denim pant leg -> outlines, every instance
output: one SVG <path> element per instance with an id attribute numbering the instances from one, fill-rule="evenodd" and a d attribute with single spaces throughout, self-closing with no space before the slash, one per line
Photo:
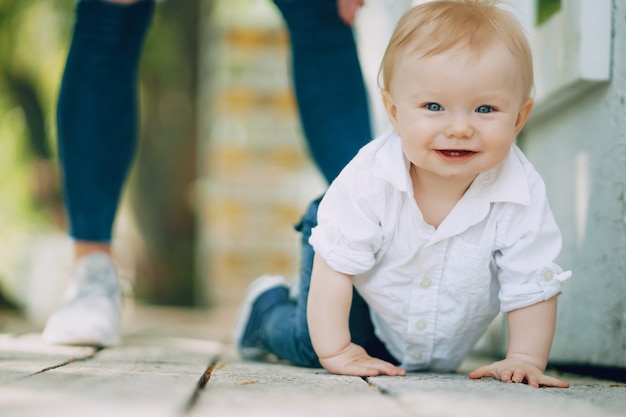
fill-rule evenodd
<path id="1" fill-rule="evenodd" d="M 314 253 L 312 248 L 308 242 L 311 230 L 317 223 L 317 210 L 319 199 L 311 203 L 296 230 L 300 231 L 302 236 L 301 257 L 301 263 L 298 295 L 295 300 L 277 306 L 268 312 L 262 327 L 262 339 L 268 350 L 281 359 L 287 360 L 296 365 L 311 367 L 321 367 L 311 343 L 308 328 L 306 313 L 308 296 Z"/>
<path id="2" fill-rule="evenodd" d="M 297 229 L 302 233 L 302 256 L 298 298 L 292 302 L 281 304 L 270 311 L 263 325 L 263 341 L 270 351 L 280 358 L 301 366 L 321 367 L 312 346 L 308 329 L 306 313 L 314 255 L 314 251 L 308 241 L 313 227 L 317 226 L 317 209 L 321 198 L 312 202 Z M 394 363 L 398 363 L 389 353 L 382 342 L 375 335 L 369 312 L 369 307 L 357 291 L 353 289 L 353 298 L 349 320 L 349 325 L 352 341 L 364 347 L 369 354 L 378 358 Z"/>
<path id="3" fill-rule="evenodd" d="M 59 149 L 65 201 L 69 219 L 69 235 L 79 240 L 107 242 L 111 240 L 112 228 L 122 189 L 135 153 L 138 118 L 137 113 L 137 81 L 138 63 L 145 34 L 149 27 L 154 8 L 154 0 L 125 5 L 99 1 L 79 1 L 76 7 L 76 22 L 59 93 L 57 115 Z"/>
<path id="4" fill-rule="evenodd" d="M 337 8 L 337 0 L 274 0 L 286 23 L 290 36 L 293 84 L 300 114 L 300 121 L 313 159 L 329 183 L 335 178 L 340 171 L 372 137 L 367 95 L 352 29 L 339 18 Z"/>

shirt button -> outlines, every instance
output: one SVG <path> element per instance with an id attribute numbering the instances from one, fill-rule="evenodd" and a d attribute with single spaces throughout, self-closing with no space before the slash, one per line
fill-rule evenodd
<path id="1" fill-rule="evenodd" d="M 421 288 L 426 289 L 430 288 L 432 285 L 432 280 L 428 278 L 425 278 L 421 280 L 419 285 L 420 285 Z"/>
<path id="2" fill-rule="evenodd" d="M 543 275 L 544 280 L 547 282 L 551 281 L 554 277 L 554 272 L 550 270 L 549 271 L 545 271 Z"/>
<path id="3" fill-rule="evenodd" d="M 426 329 L 427 327 L 427 323 L 425 322 L 426 321 L 420 320 L 416 323 L 416 327 L 417 329 L 422 331 Z"/>
<path id="4" fill-rule="evenodd" d="M 412 358 L 417 361 L 422 360 L 423 356 L 424 355 L 420 352 L 416 352 L 412 354 Z"/>

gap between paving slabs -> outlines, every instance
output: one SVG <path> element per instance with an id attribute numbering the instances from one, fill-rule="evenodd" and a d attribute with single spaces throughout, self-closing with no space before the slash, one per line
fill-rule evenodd
<path id="1" fill-rule="evenodd" d="M 182 413 L 183 415 L 190 414 L 198 403 L 200 397 L 205 389 L 210 389 L 209 383 L 214 372 L 227 366 L 228 366 L 226 362 L 222 362 L 222 358 L 215 356 L 211 360 L 199 379 L 189 399 L 183 408 Z M 379 385 L 369 377 L 363 376 L 360 377 L 356 376 L 353 378 L 362 380 L 369 388 L 382 395 L 392 397 L 396 397 L 395 393 L 388 389 Z M 246 380 L 247 381 L 241 381 L 242 384 L 250 384 L 255 382 Z"/>
<path id="2" fill-rule="evenodd" d="M 210 381 L 215 371 L 227 366 L 220 355 L 210 356 L 207 366 L 202 372 L 197 382 L 189 387 L 192 391 L 187 400 L 180 404 L 179 413 L 186 415 L 196 410 L 200 398 L 204 390 L 210 389 Z M 354 378 L 360 380 L 376 392 L 388 398 L 393 398 L 396 403 L 402 408 L 410 412 L 416 401 L 421 403 L 422 397 L 417 397 L 413 398 L 412 390 L 407 391 L 403 389 L 402 384 L 398 385 L 399 390 L 394 390 L 395 384 L 389 382 L 400 382 L 403 380 L 378 380 L 377 378 L 363 377 L 356 377 Z M 87 353 L 83 355 L 75 355 L 54 365 L 48 366 L 32 373 L 15 378 L 13 381 L 23 380 L 29 378 L 79 362 L 85 362 L 96 358 L 105 349 L 101 348 L 96 348 L 91 353 Z M 411 388 L 416 388 L 424 383 L 434 383 L 443 384 L 444 387 L 450 388 L 450 384 L 454 385 L 460 383 L 460 381 L 447 381 L 449 378 L 455 379 L 454 376 L 448 375 L 444 377 L 427 378 L 428 381 L 411 381 Z M 448 397 L 441 391 L 439 396 L 435 395 L 436 399 L 444 400 Z M 561 394 L 575 394 L 574 389 L 565 391 Z M 498 391 L 512 387 L 497 385 Z M 583 392 L 583 398 L 593 394 L 590 392 Z M 579 395 L 571 395 L 574 397 L 578 397 L 582 393 L 578 393 Z M 474 385 L 480 385 L 484 388 L 483 384 L 471 384 Z M 467 383 L 463 377 L 463 384 Z M 535 393 L 538 394 L 543 391 L 540 390 Z M 445 379 L 446 381 L 438 381 L 440 379 Z M 420 392 L 425 387 L 420 387 Z M 466 400 L 470 397 L 462 397 Z M 432 392 L 429 394 L 438 394 Z M 586 387 L 583 391 L 587 391 Z"/>
<path id="3" fill-rule="evenodd" d="M 463 373 L 442 374 L 416 373 L 403 378 L 379 377 L 353 377 L 392 402 L 398 409 L 395 415 L 428 416 L 458 416 L 481 415 L 489 417 L 507 414 L 516 417 L 525 417 L 530 414 L 541 413 L 548 417 L 567 415 L 575 417 L 594 415 L 601 416 L 621 416 L 626 402 L 624 395 L 626 386 L 622 384 L 571 375 L 565 376 L 573 385 L 568 389 L 544 388 L 533 388 L 523 384 L 507 384 L 490 379 L 471 380 Z M 271 385 L 284 374 L 286 380 L 308 379 L 307 369 L 302 369 L 302 373 L 281 365 L 274 369 L 271 364 L 261 365 L 236 361 L 232 364 L 237 368 L 258 368 L 240 376 L 251 380 L 230 380 L 238 385 L 255 384 L 262 381 Z M 215 358 L 202 375 L 193 394 L 186 407 L 186 412 L 210 411 L 212 409 L 201 394 L 204 389 L 208 395 L 211 391 L 211 378 L 222 374 L 215 372 L 229 366 Z M 315 393 L 315 382 L 309 387 L 302 390 L 310 395 Z M 258 366 L 267 366 L 266 373 L 267 378 L 262 377 L 264 369 L 259 370 Z M 215 389 L 223 390 L 224 386 L 216 385 Z M 256 381 L 255 374 L 261 379 Z M 352 410 L 345 409 L 348 414 Z"/>
<path id="4" fill-rule="evenodd" d="M 377 384 L 369 377 L 362 376 L 361 378 L 364 382 L 368 384 L 368 386 L 383 395 L 393 396 L 397 395 L 388 389 Z"/>
<path id="5" fill-rule="evenodd" d="M 47 363 L 43 363 L 38 367 L 33 367 L 26 373 L 15 375 L 11 378 L 6 378 L 0 385 L 9 386 L 13 384 L 28 381 L 66 368 L 71 365 L 77 365 L 80 363 L 97 363 L 99 358 L 103 358 L 103 352 L 110 352 L 115 353 L 117 349 L 101 348 L 91 348 L 87 351 L 79 352 L 64 357 L 50 358 L 53 360 Z M 212 373 L 219 361 L 219 355 L 213 355 L 208 356 L 209 364 L 202 374 L 197 383 L 190 382 L 187 386 L 186 393 L 191 392 L 191 397 L 185 396 L 178 399 L 178 406 L 174 405 L 174 410 L 178 409 L 178 411 L 171 414 L 166 411 L 164 415 L 168 415 L 179 416 L 192 408 L 196 401 L 198 396 L 209 380 Z M 30 343 L 26 346 L 34 346 L 38 349 L 39 345 Z M 31 352 L 40 353 L 41 349 L 31 350 Z M 196 365 L 200 365 L 197 369 L 201 369 L 201 364 Z M 138 404 L 129 404 L 136 406 Z"/>
<path id="6" fill-rule="evenodd" d="M 4 364 L 14 361 L 30 362 L 33 358 L 32 366 L 25 367 L 30 369 L 17 370 L 11 373 L 10 366 L 0 379 L 0 385 L 3 385 L 24 380 L 56 369 L 62 368 L 73 363 L 87 361 L 92 359 L 103 349 L 99 348 L 52 346 L 42 343 L 38 335 L 35 336 L 30 333 L 16 334 L 0 335 L 0 360 Z"/>
<path id="7" fill-rule="evenodd" d="M 219 362 L 219 357 L 215 356 L 210 362 L 206 369 L 200 377 L 188 401 L 185 405 L 183 409 L 183 413 L 187 414 L 192 411 L 192 410 L 196 404 L 201 393 L 204 390 Z"/>
<path id="8" fill-rule="evenodd" d="M 93 353 L 83 356 L 70 358 L 58 364 L 49 366 L 44 368 L 40 370 L 24 376 L 18 378 L 14 381 L 17 381 L 35 376 L 53 370 L 78 362 L 86 361 L 94 358 L 99 352 L 104 349 L 100 347 L 94 349 Z"/>
<path id="9" fill-rule="evenodd" d="M 116 349 L 104 348 L 99 348 L 92 348 L 83 354 L 77 354 L 77 352 L 65 358 L 57 358 L 59 362 L 42 368 L 30 373 L 6 380 L 3 384 L 8 384 L 21 381 L 75 364 L 82 362 L 87 362 L 95 359 L 104 352 L 113 351 Z M 209 357 L 209 363 L 200 376 L 191 393 L 187 400 L 181 407 L 182 414 L 189 414 L 195 407 L 202 392 L 206 389 L 215 370 L 227 366 L 227 362 L 222 362 L 222 357 L 219 354 Z M 393 396 L 391 391 L 375 383 L 369 377 L 353 377 L 357 380 L 362 380 L 367 386 L 380 394 L 384 395 Z M 34 343 L 28 335 L 24 338 L 23 343 L 19 343 L 11 348 L 24 348 L 35 353 L 40 353 L 40 343 Z M 241 384 L 252 383 L 254 381 L 242 381 Z M 46 346 L 45 353 L 49 352 L 50 347 Z M 12 342 L 16 342 L 15 338 Z"/>

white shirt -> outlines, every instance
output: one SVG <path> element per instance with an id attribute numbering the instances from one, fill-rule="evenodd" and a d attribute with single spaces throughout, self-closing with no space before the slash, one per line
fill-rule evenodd
<path id="1" fill-rule="evenodd" d="M 313 229 L 310 242 L 316 251 L 334 270 L 354 276 L 353 283 L 370 307 L 376 334 L 406 370 L 428 369 L 446 371 L 455 370 L 500 310 L 506 312 L 546 300 L 561 292 L 564 283 L 572 274 L 553 263 L 561 248 L 561 236 L 548 204 L 544 183 L 529 161 L 515 145 L 501 165 L 479 175 L 437 229 L 426 223 L 415 201 L 409 171 L 409 162 L 403 154 L 399 137 L 390 131 L 367 144 L 331 184 L 319 207 L 317 227 Z"/>

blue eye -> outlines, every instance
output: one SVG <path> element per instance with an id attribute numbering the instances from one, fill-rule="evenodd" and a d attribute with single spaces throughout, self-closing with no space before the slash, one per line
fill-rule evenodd
<path id="1" fill-rule="evenodd" d="M 439 104 L 435 103 L 428 103 L 424 106 L 427 110 L 434 111 L 441 111 L 442 109 L 442 108 Z"/>
<path id="2" fill-rule="evenodd" d="M 491 106 L 485 105 L 481 105 L 483 106 L 479 106 L 476 110 L 477 113 L 489 113 L 493 111 L 493 109 Z"/>

